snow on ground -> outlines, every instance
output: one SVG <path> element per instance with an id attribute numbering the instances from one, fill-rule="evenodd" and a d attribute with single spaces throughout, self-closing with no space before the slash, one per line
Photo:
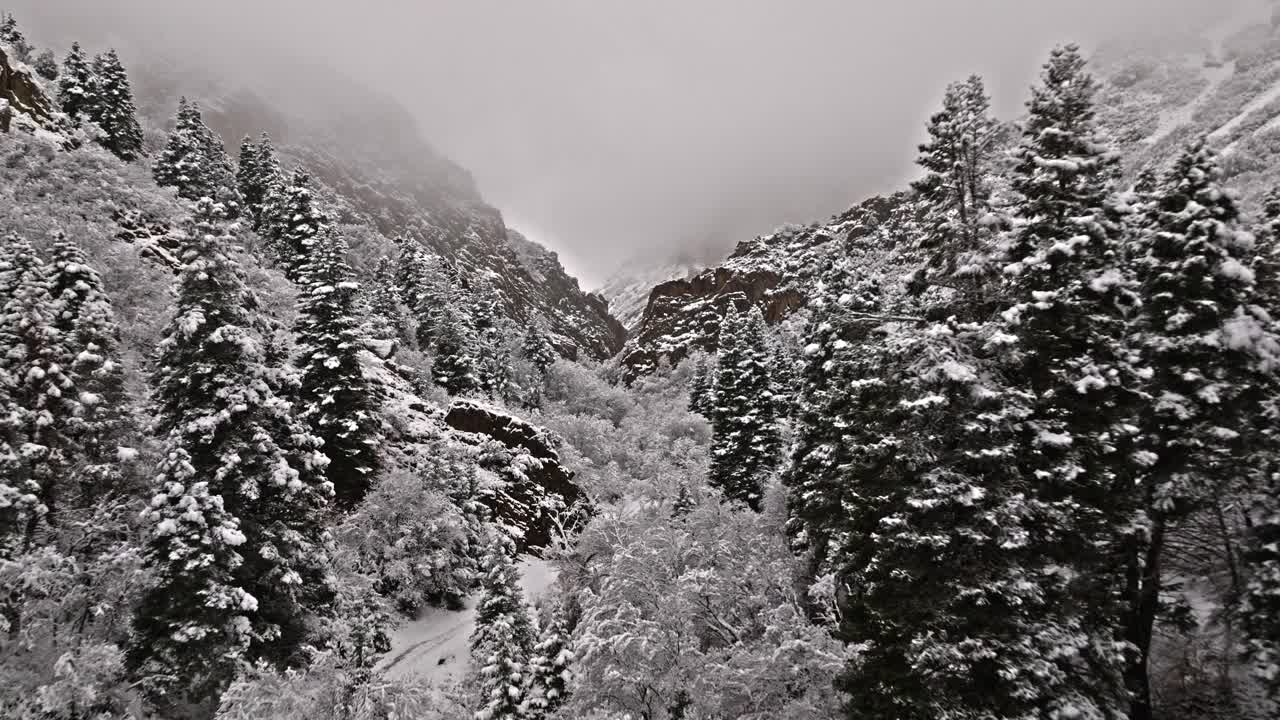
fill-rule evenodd
<path id="1" fill-rule="evenodd" d="M 1248 116 L 1280 98 L 1280 81 L 1265 92 L 1253 98 L 1239 113 L 1226 123 L 1207 135 L 1210 141 L 1219 140 L 1227 136 L 1244 122 Z"/>
<path id="2" fill-rule="evenodd" d="M 401 626 L 392 635 L 391 650 L 385 657 L 382 668 L 392 678 L 417 678 L 435 685 L 443 685 L 463 680 L 469 663 L 469 639 L 475 624 L 475 597 L 468 597 L 463 610 L 451 611 L 440 608 L 427 608 L 420 617 Z M 555 570 L 548 561 L 527 556 L 520 564 L 520 583 L 527 599 L 531 602 L 545 594 L 555 579 Z"/>
<path id="3" fill-rule="evenodd" d="M 1233 61 L 1216 67 L 1202 67 L 1201 71 L 1207 83 L 1203 90 L 1190 102 L 1180 106 L 1162 116 L 1159 126 L 1147 139 L 1148 143 L 1155 144 L 1178 128 L 1190 123 L 1196 110 L 1217 91 L 1220 86 L 1233 74 L 1235 62 Z"/>
<path id="4" fill-rule="evenodd" d="M 1177 108 L 1163 117 L 1157 130 L 1146 140 L 1153 145 L 1178 128 L 1190 123 L 1195 112 L 1234 73 L 1235 67 L 1234 61 L 1214 67 L 1205 66 L 1201 60 L 1201 71 L 1208 83 L 1201 93 L 1192 101 Z M 1230 37 L 1256 23 L 1266 21 L 1272 8 L 1267 0 L 1241 0 L 1234 11 L 1208 30 L 1205 35 L 1210 47 L 1210 57 L 1219 59 L 1223 56 L 1226 42 Z M 1237 116 L 1211 134 L 1209 139 L 1216 139 L 1226 135 L 1243 121 L 1251 113 L 1280 95 L 1280 85 L 1255 100 Z"/>

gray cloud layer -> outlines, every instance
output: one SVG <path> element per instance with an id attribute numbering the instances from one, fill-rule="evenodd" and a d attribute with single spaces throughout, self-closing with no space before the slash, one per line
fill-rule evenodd
<path id="1" fill-rule="evenodd" d="M 1015 115 L 1049 47 L 1067 40 L 1089 45 L 1118 32 L 1146 32 L 1155 24 L 1222 13 L 1222 0 L 650 0 L 367 0 L 358 3 L 323 0 L 7 0 L 6 4 L 37 37 L 188 51 L 223 69 L 271 73 L 272 60 L 287 57 L 326 62 L 391 93 L 415 113 L 430 141 L 476 175 L 482 191 L 517 228 L 559 251 L 569 266 L 592 284 L 629 257 L 668 255 L 676 249 L 710 242 L 726 245 L 786 222 L 819 219 L 869 194 L 895 189 L 912 176 L 913 147 L 946 82 L 976 72 L 985 75 L 999 113 Z"/>

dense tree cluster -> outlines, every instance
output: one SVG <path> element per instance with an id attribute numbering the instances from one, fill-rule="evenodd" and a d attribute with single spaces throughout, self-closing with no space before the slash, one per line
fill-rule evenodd
<path id="1" fill-rule="evenodd" d="M 176 188 L 178 196 L 195 202 L 208 197 L 221 205 L 229 218 L 239 214 L 241 200 L 234 170 L 219 136 L 204 123 L 198 103 L 180 98 L 173 129 L 168 136 L 165 147 L 154 163 L 152 170 L 155 181 L 159 186 Z"/>
<path id="2" fill-rule="evenodd" d="M 814 574 L 832 573 L 842 587 L 840 636 L 866 649 L 838 682 L 848 695 L 849 716 L 918 717 L 1154 717 L 1148 665 L 1169 582 L 1163 573 L 1177 531 L 1206 511 L 1220 512 L 1220 498 L 1271 495 L 1275 477 L 1254 468 L 1269 455 L 1277 340 L 1259 277 L 1258 235 L 1244 230 L 1231 193 L 1219 184 L 1215 159 L 1203 143 L 1193 143 L 1166 173 L 1128 194 L 1118 188 L 1117 158 L 1096 127 L 1092 81 L 1075 46 L 1054 50 L 1032 95 L 1007 177 L 984 158 L 993 129 L 978 79 L 949 87 L 920 157 L 926 176 L 916 186 L 933 292 L 919 298 L 920 320 L 886 314 L 875 279 L 851 266 L 828 271 L 828 292 L 816 298 L 808 333 L 796 443 L 785 477 L 795 546 L 806 551 Z M 1272 622 L 1258 620 L 1269 598 L 1265 551 L 1243 568 L 1259 601 L 1243 606 L 1261 668 L 1274 661 Z M 1222 529 L 1227 545 L 1256 543 L 1254 531 Z M 989 186 L 1009 188 L 999 207 L 990 203 Z"/>

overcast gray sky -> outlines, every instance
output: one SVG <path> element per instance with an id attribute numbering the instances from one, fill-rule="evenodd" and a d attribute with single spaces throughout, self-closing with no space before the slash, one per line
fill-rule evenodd
<path id="1" fill-rule="evenodd" d="M 665 256 L 681 246 L 713 241 L 727 246 L 788 221 L 806 222 L 825 217 L 869 194 L 895 190 L 913 175 L 914 146 L 946 83 L 975 72 L 986 76 L 998 113 L 1015 115 L 1049 47 L 1066 40 L 1091 45 L 1116 32 L 1135 31 L 1168 18 L 1219 11 L 1225 0 L 500 0 L 1 0 L 34 34 L 71 32 L 88 40 L 137 46 L 190 47 L 235 69 L 247 61 L 266 73 L 280 54 L 327 62 L 392 94 L 416 114 L 429 141 L 475 174 L 483 194 L 503 211 L 511 225 L 560 252 L 567 265 L 592 287 L 621 262 L 638 255 Z"/>

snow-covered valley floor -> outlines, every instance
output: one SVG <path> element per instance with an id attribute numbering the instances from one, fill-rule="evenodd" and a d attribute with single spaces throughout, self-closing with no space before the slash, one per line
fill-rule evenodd
<path id="1" fill-rule="evenodd" d="M 464 609 L 455 611 L 438 608 L 427 608 L 418 618 L 399 627 L 392 636 L 392 646 L 382 666 L 389 676 L 395 678 L 418 678 L 439 686 L 462 680 L 469 664 L 469 639 L 475 624 L 475 596 L 467 598 Z M 532 603 L 549 589 L 555 578 L 555 570 L 548 561 L 528 556 L 520 562 L 521 583 L 526 599 Z"/>

